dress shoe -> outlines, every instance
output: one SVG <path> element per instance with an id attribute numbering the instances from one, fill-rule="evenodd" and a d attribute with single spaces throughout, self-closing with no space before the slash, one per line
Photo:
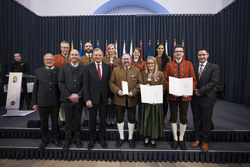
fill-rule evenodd
<path id="1" fill-rule="evenodd" d="M 202 151 L 204 152 L 208 152 L 209 148 L 208 147 L 208 143 L 206 142 L 202 142 Z"/>
<path id="2" fill-rule="evenodd" d="M 80 141 L 76 141 L 76 143 L 75 143 L 77 148 L 82 148 L 82 142 Z"/>
<path id="3" fill-rule="evenodd" d="M 144 140 L 144 147 L 146 147 L 146 148 L 150 145 L 149 141 L 146 143 Z"/>
<path id="4" fill-rule="evenodd" d="M 118 148 L 122 146 L 124 142 L 124 140 L 120 139 L 119 139 L 116 144 L 117 149 Z"/>
<path id="5" fill-rule="evenodd" d="M 45 142 L 43 141 L 39 147 L 39 151 L 43 151 L 44 150 L 46 146 L 49 142 Z"/>
<path id="6" fill-rule="evenodd" d="M 60 147 L 62 146 L 62 143 L 58 140 L 53 140 L 52 143 L 57 146 Z"/>
<path id="7" fill-rule="evenodd" d="M 71 143 L 67 142 L 66 142 L 63 147 L 63 151 L 68 151 L 69 148 Z"/>
<path id="8" fill-rule="evenodd" d="M 105 140 L 100 140 L 100 141 L 102 148 L 106 149 L 107 148 L 107 144 Z"/>
<path id="9" fill-rule="evenodd" d="M 154 148 L 156 147 L 156 141 L 155 140 L 151 140 L 151 147 Z"/>
<path id="10" fill-rule="evenodd" d="M 131 139 L 128 141 L 129 143 L 130 148 L 135 148 L 135 140 L 133 139 Z"/>
<path id="11" fill-rule="evenodd" d="M 186 146 L 184 141 L 179 141 L 180 147 L 182 150 L 186 150 Z"/>
<path id="12" fill-rule="evenodd" d="M 178 141 L 174 140 L 172 142 L 171 148 L 173 149 L 177 149 L 178 143 Z"/>
<path id="13" fill-rule="evenodd" d="M 193 141 L 190 145 L 192 147 L 196 147 L 200 145 L 201 143 L 201 141 L 197 140 Z"/>
<path id="14" fill-rule="evenodd" d="M 91 150 L 93 147 L 94 149 L 95 141 L 96 140 L 90 140 L 89 144 L 88 145 L 88 150 Z"/>
<path id="15" fill-rule="evenodd" d="M 59 128 L 61 128 L 65 126 L 65 121 L 60 121 L 58 122 Z"/>
<path id="16" fill-rule="evenodd" d="M 82 127 L 87 127 L 89 123 L 89 121 L 88 120 L 84 120 L 82 125 L 84 126 Z"/>

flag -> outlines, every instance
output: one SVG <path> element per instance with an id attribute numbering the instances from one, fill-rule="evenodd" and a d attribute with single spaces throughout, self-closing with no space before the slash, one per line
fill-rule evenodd
<path id="1" fill-rule="evenodd" d="M 148 56 L 151 56 L 151 43 L 149 39 L 148 53 Z"/>
<path id="2" fill-rule="evenodd" d="M 118 57 L 118 45 L 117 40 L 115 40 L 115 44 L 116 52 L 116 57 Z"/>
<path id="3" fill-rule="evenodd" d="M 140 44 L 141 56 L 141 60 L 143 60 L 143 56 L 142 45 L 142 40 L 140 40 Z"/>
<path id="4" fill-rule="evenodd" d="M 183 57 L 182 58 L 184 61 L 185 57 L 185 53 L 184 44 L 184 40 L 182 40 L 182 45 L 184 53 Z"/>
<path id="5" fill-rule="evenodd" d="M 108 40 L 106 40 L 106 44 L 105 51 L 105 57 L 107 54 L 107 52 Z"/>
<path id="6" fill-rule="evenodd" d="M 126 53 L 126 40 L 124 40 L 123 50 L 123 54 Z"/>
<path id="7" fill-rule="evenodd" d="M 157 45 L 159 45 L 159 40 L 157 40 Z"/>
<path id="8" fill-rule="evenodd" d="M 82 56 L 82 41 L 80 41 L 80 45 L 79 54 L 81 58 Z"/>
<path id="9" fill-rule="evenodd" d="M 174 39 L 174 48 L 176 45 L 176 39 Z M 173 54 L 173 61 L 175 61 L 175 56 Z"/>
<path id="10" fill-rule="evenodd" d="M 165 53 L 167 57 L 168 55 L 168 44 L 166 39 L 165 48 Z"/>
<path id="11" fill-rule="evenodd" d="M 130 56 L 132 56 L 133 52 L 133 40 L 131 40 L 130 47 Z"/>
<path id="12" fill-rule="evenodd" d="M 74 48 L 73 45 L 73 41 L 72 39 L 71 48 L 71 52 Z"/>
<path id="13" fill-rule="evenodd" d="M 97 44 L 96 48 L 99 48 L 99 40 L 97 40 Z"/>

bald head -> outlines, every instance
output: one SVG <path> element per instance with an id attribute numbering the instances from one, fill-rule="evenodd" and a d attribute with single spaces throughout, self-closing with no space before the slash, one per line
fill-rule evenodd
<path id="1" fill-rule="evenodd" d="M 80 58 L 80 56 L 78 50 L 74 49 L 72 50 L 71 50 L 70 54 L 70 58 L 73 65 L 74 63 L 74 65 L 78 64 L 78 62 Z"/>

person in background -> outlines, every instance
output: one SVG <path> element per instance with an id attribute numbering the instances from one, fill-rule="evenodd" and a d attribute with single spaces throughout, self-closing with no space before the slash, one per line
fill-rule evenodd
<path id="1" fill-rule="evenodd" d="M 155 148 L 157 144 L 156 142 L 158 139 L 163 137 L 163 125 L 162 108 L 162 104 L 153 104 L 141 103 L 139 114 L 137 130 L 145 139 L 144 143 L 144 147 L 148 147 L 151 143 L 151 147 Z M 163 93 L 166 87 L 165 82 L 164 72 L 158 71 L 158 66 L 155 58 L 151 56 L 149 56 L 146 62 L 147 66 L 146 71 L 142 73 L 142 76 L 143 84 L 147 84 L 148 86 L 155 85 L 163 85 Z"/>
<path id="2" fill-rule="evenodd" d="M 158 70 L 164 72 L 165 67 L 167 63 L 171 61 L 171 57 L 166 55 L 165 50 L 165 48 L 163 44 L 158 44 L 156 47 L 155 53 L 155 57 L 157 62 L 158 68 Z M 167 88 L 163 95 L 163 117 L 164 125 L 166 125 L 167 121 L 167 113 L 168 109 L 167 92 Z"/>
<path id="3" fill-rule="evenodd" d="M 54 56 L 50 53 L 48 53 L 44 55 L 44 64 L 45 66 L 40 68 L 35 71 L 35 77 L 33 90 L 32 97 L 32 107 L 35 111 L 39 111 L 39 114 L 41 122 L 41 129 L 42 143 L 39 147 L 39 151 L 43 151 L 46 146 L 50 141 L 51 140 L 55 145 L 60 147 L 62 145 L 59 140 L 59 130 L 58 119 L 60 103 L 60 92 L 58 86 L 58 81 L 59 69 L 54 66 L 55 60 Z M 52 125 L 51 132 L 51 137 L 50 134 L 48 124 L 49 118 L 50 115 Z"/>
<path id="4" fill-rule="evenodd" d="M 20 105 L 19 109 L 22 109 L 24 104 L 24 99 L 25 97 L 27 108 L 27 109 L 31 109 L 30 104 L 30 99 L 28 94 L 27 85 L 27 81 L 25 76 L 23 75 L 27 75 L 29 73 L 29 69 L 28 65 L 24 60 L 23 62 L 22 57 L 20 53 L 14 53 L 14 57 L 15 61 L 12 65 L 10 71 L 13 72 L 22 72 L 23 74 L 21 88 L 22 86 L 22 91 L 20 101 Z"/>
<path id="5" fill-rule="evenodd" d="M 139 68 L 141 72 L 146 71 L 146 62 L 141 59 L 141 52 L 140 48 L 134 48 L 132 56 L 132 59 L 131 66 Z"/>
<path id="6" fill-rule="evenodd" d="M 191 102 L 191 106 L 193 115 L 193 119 L 195 131 L 195 140 L 191 143 L 191 147 L 196 147 L 200 145 L 201 143 L 201 148 L 203 152 L 208 152 L 209 149 L 208 144 L 209 137 L 211 133 L 212 121 L 213 108 L 216 101 L 216 84 L 218 83 L 219 79 L 219 66 L 215 64 L 213 64 L 207 61 L 209 57 L 209 53 L 204 49 L 200 49 L 198 52 L 198 59 L 199 63 L 195 64 L 194 65 L 194 69 L 196 78 L 198 79 L 197 81 L 197 85 Z"/>
<path id="7" fill-rule="evenodd" d="M 187 115 L 189 103 L 190 100 L 191 102 L 191 96 L 181 95 L 171 94 L 167 93 L 167 99 L 169 100 L 170 110 L 170 119 L 171 127 L 173 135 L 172 149 L 177 149 L 178 144 L 179 144 L 182 150 L 186 150 L 186 146 L 185 144 L 184 137 L 188 120 L 187 119 Z M 193 78 L 193 91 L 195 88 L 197 83 L 192 63 L 188 61 L 182 59 L 184 52 L 184 48 L 180 45 L 176 45 L 174 49 L 174 51 L 175 61 L 167 63 L 167 64 L 164 71 L 165 78 L 168 91 L 169 92 L 169 77 L 182 78 Z M 178 110 L 179 112 L 180 126 L 180 132 L 179 137 L 178 139 L 177 132 L 177 126 Z"/>
<path id="8" fill-rule="evenodd" d="M 119 58 L 117 57 L 116 48 L 114 44 L 109 44 L 107 47 L 107 53 L 106 57 L 104 57 L 102 61 L 103 61 L 103 63 L 107 64 L 110 66 L 111 72 L 115 67 L 119 67 L 121 64 L 121 62 Z M 115 119 L 116 117 L 116 113 L 114 105 L 111 103 L 112 104 L 108 105 L 107 116 L 107 125 L 111 127 L 115 127 L 115 123 L 116 123 Z"/>

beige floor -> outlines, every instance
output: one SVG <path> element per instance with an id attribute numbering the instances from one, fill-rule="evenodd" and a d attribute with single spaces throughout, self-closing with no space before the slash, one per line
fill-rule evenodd
<path id="1" fill-rule="evenodd" d="M 165 163 L 153 163 L 135 162 L 129 163 L 131 162 L 113 162 L 93 161 L 66 161 L 46 160 L 18 160 L 0 159 L 0 167 L 250 167 L 250 164 L 220 164 L 200 163 L 189 163 L 191 162 L 185 163 L 181 162 L 175 163 L 163 162 Z"/>

